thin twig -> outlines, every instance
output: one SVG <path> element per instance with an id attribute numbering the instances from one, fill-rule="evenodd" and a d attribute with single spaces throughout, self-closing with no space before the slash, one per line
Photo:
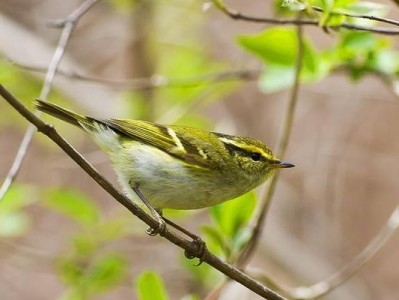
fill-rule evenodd
<path id="1" fill-rule="evenodd" d="M 220 298 L 220 294 L 225 287 L 230 281 L 228 280 L 224 280 L 224 281 L 214 287 L 204 298 L 204 300 L 217 300 Z"/>
<path id="2" fill-rule="evenodd" d="M 352 18 L 356 18 L 367 19 L 380 22 L 383 23 L 399 26 L 399 22 L 398 21 L 386 18 L 379 17 L 368 15 L 362 15 L 346 13 L 333 12 L 329 12 L 330 15 L 341 15 Z M 316 6 L 312 6 L 312 9 L 315 11 L 319 12 L 323 12 L 325 11 L 321 8 Z"/>
<path id="3" fill-rule="evenodd" d="M 187 104 L 183 107 L 180 105 L 176 105 L 164 113 L 161 117 L 156 120 L 155 119 L 156 123 L 165 124 L 171 124 L 175 123 L 179 120 L 190 111 L 194 111 L 204 102 L 219 90 L 217 86 L 213 86 L 208 88 L 194 98 L 188 99 Z"/>
<path id="4" fill-rule="evenodd" d="M 127 79 L 115 79 L 90 75 L 85 75 L 75 71 L 69 71 L 61 69 L 57 69 L 57 74 L 72 79 L 96 83 L 103 84 L 119 88 L 132 90 L 166 88 L 175 88 L 173 87 L 184 88 L 197 87 L 202 84 L 206 83 L 211 84 L 224 81 L 243 80 L 255 80 L 259 77 L 260 70 L 250 69 L 224 70 L 224 71 L 201 74 L 183 78 L 171 78 L 161 75 L 155 74 L 150 77 Z M 16 66 L 30 71 L 39 72 L 45 72 L 46 68 L 29 64 L 14 61 L 10 59 L 7 59 L 8 62 Z"/>
<path id="5" fill-rule="evenodd" d="M 303 19 L 287 19 L 268 17 L 258 17 L 254 16 L 246 15 L 238 11 L 232 9 L 225 6 L 222 0 L 213 0 L 213 3 L 223 12 L 231 18 L 235 20 L 239 20 L 258 23 L 264 23 L 280 25 L 297 25 L 316 26 L 322 28 L 326 27 L 320 27 L 319 20 Z M 352 30 L 357 31 L 364 31 L 371 32 L 379 34 L 388 35 L 399 35 L 399 30 L 395 29 L 388 28 L 382 27 L 370 27 L 352 24 L 345 22 L 341 24 L 336 26 L 327 26 L 328 28 L 335 29 L 343 28 Z"/>
<path id="6" fill-rule="evenodd" d="M 296 61 L 294 82 L 288 104 L 285 118 L 284 119 L 282 131 L 280 135 L 276 153 L 278 153 L 278 157 L 282 159 L 286 152 L 293 125 L 295 110 L 298 98 L 301 70 L 302 68 L 304 48 L 302 26 L 298 24 L 297 29 L 298 51 Z M 259 214 L 256 220 L 255 225 L 252 231 L 252 236 L 239 256 L 237 260 L 237 265 L 241 268 L 245 268 L 256 248 L 264 226 L 263 227 L 277 183 L 279 173 L 277 172 L 273 177 L 263 198 Z"/>
<path id="7" fill-rule="evenodd" d="M 149 215 L 128 198 L 116 190 L 109 181 L 102 177 L 94 167 L 87 161 L 65 140 L 58 134 L 54 127 L 45 123 L 23 105 L 0 84 L 0 95 L 16 110 L 25 118 L 36 127 L 38 131 L 44 134 L 54 142 L 92 178 L 117 201 L 145 223 L 151 227 L 156 227 L 158 222 Z M 224 262 L 214 255 L 205 247 L 200 250 L 197 243 L 185 239 L 175 233 L 167 228 L 159 234 L 192 255 L 199 258 L 232 279 L 242 284 L 252 291 L 265 298 L 271 300 L 284 300 L 285 298 L 276 293 L 233 266 Z"/>
<path id="8" fill-rule="evenodd" d="M 57 47 L 50 62 L 39 98 L 46 100 L 51 90 L 52 84 L 57 70 L 65 51 L 67 45 L 73 31 L 80 18 L 95 4 L 100 0 L 87 0 L 70 14 L 67 18 L 61 21 L 57 21 L 58 26 L 63 26 L 63 28 Z M 2 200 L 17 176 L 26 155 L 34 134 L 36 130 L 32 123 L 27 129 L 17 152 L 17 154 L 0 189 L 0 201 Z M 34 115 L 39 116 L 42 114 L 37 110 Z"/>
<path id="9" fill-rule="evenodd" d="M 327 279 L 316 284 L 306 287 L 300 287 L 293 289 L 290 293 L 291 297 L 298 299 L 312 299 L 320 297 L 326 294 L 347 281 L 350 278 L 358 272 L 386 243 L 389 240 L 399 227 L 399 206 L 397 206 L 381 230 L 374 238 L 353 260 Z"/>
<path id="10" fill-rule="evenodd" d="M 263 270 L 248 270 L 249 274 L 253 277 L 258 279 L 288 298 L 297 300 L 314 299 L 324 296 L 336 288 L 344 283 L 355 274 L 374 257 L 377 252 L 384 247 L 384 246 L 398 229 L 399 227 L 399 206 L 397 206 L 380 231 L 364 249 L 351 261 L 327 279 L 312 285 L 293 288 L 289 288 L 278 283 L 263 272 Z"/>

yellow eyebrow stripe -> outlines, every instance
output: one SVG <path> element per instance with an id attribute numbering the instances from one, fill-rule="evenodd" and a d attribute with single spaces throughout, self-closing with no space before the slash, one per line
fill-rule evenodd
<path id="1" fill-rule="evenodd" d="M 268 160 L 273 160 L 275 159 L 274 156 L 267 152 L 262 148 L 258 147 L 254 145 L 249 145 L 241 143 L 238 142 L 224 137 L 219 137 L 219 141 L 220 140 L 224 143 L 229 144 L 241 149 L 251 152 L 257 152 L 261 154 L 262 156 Z"/>

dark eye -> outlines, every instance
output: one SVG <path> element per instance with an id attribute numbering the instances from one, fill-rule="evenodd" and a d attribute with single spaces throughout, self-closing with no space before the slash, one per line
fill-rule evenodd
<path id="1" fill-rule="evenodd" d="M 256 152 L 255 152 L 251 154 L 251 159 L 254 161 L 259 161 L 261 158 L 261 154 Z"/>

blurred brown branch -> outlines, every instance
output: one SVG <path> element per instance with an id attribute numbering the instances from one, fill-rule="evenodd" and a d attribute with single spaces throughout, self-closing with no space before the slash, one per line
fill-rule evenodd
<path id="1" fill-rule="evenodd" d="M 82 74 L 77 71 L 58 69 L 56 74 L 72 79 L 108 85 L 119 88 L 122 88 L 130 90 L 147 89 L 182 87 L 189 88 L 198 86 L 205 83 L 211 84 L 225 81 L 240 80 L 256 80 L 258 77 L 261 70 L 253 69 L 246 69 L 228 70 L 203 74 L 194 75 L 189 77 L 181 78 L 169 78 L 163 75 L 155 74 L 149 77 L 138 78 L 116 79 L 102 77 Z M 16 66 L 29 71 L 40 72 L 45 72 L 46 68 L 41 66 L 37 66 L 30 64 L 17 62 L 7 58 L 7 61 Z"/>
<path id="2" fill-rule="evenodd" d="M 44 134 L 54 142 L 70 157 L 92 178 L 117 201 L 145 223 L 151 227 L 156 227 L 158 222 L 149 215 L 125 196 L 121 194 L 114 188 L 110 182 L 100 175 L 96 169 L 87 161 L 66 141 L 58 134 L 54 127 L 45 123 L 39 118 L 24 106 L 0 84 L 0 95 L 17 111 L 32 124 L 36 127 L 38 131 Z M 201 252 L 198 248 L 198 244 L 183 238 L 167 228 L 160 233 L 160 235 L 192 255 L 199 258 L 232 279 L 242 284 L 252 291 L 265 298 L 271 300 L 283 300 L 284 298 L 233 266 L 224 262 L 207 250 L 206 246 Z"/>
<path id="3" fill-rule="evenodd" d="M 325 27 L 320 27 L 319 20 L 303 19 L 287 19 L 268 17 L 259 17 L 247 15 L 226 6 L 222 0 L 213 0 L 214 5 L 220 10 L 231 18 L 235 20 L 239 20 L 258 23 L 265 23 L 279 25 L 297 25 L 316 26 L 322 28 L 327 28 Z M 337 26 L 326 27 L 328 28 L 335 29 L 343 28 L 358 31 L 364 31 L 371 32 L 379 34 L 388 35 L 399 35 L 399 30 L 395 29 L 388 28 L 382 27 L 370 27 L 352 24 L 345 22 Z"/>
<path id="4" fill-rule="evenodd" d="M 50 92 L 55 75 L 63 56 L 67 45 L 74 30 L 80 18 L 92 8 L 99 0 L 87 0 L 77 8 L 66 18 L 56 22 L 57 26 L 62 26 L 63 28 L 56 50 L 55 50 L 51 61 L 47 70 L 46 75 L 39 98 L 46 100 Z M 21 167 L 31 142 L 33 136 L 36 130 L 35 126 L 30 125 L 26 131 L 11 167 L 0 189 L 0 201 L 1 201 L 11 186 L 17 175 Z M 40 116 L 40 112 L 36 111 L 34 115 Z"/>
<path id="5" fill-rule="evenodd" d="M 304 286 L 293 288 L 283 286 L 274 280 L 262 270 L 257 269 L 253 269 L 248 270 L 249 274 L 263 282 L 285 296 L 290 299 L 302 300 L 307 299 L 307 300 L 319 298 L 327 294 L 344 283 L 355 274 L 374 257 L 377 252 L 384 246 L 398 229 L 399 227 L 399 206 L 397 206 L 392 213 L 380 231 L 360 253 L 348 263 L 328 278 L 324 280 L 309 286 Z"/>
<path id="6" fill-rule="evenodd" d="M 302 66 L 304 47 L 302 26 L 297 24 L 297 38 L 298 42 L 297 51 L 297 56 L 295 70 L 295 78 L 288 104 L 285 118 L 283 120 L 283 127 L 278 141 L 277 150 L 278 156 L 281 160 L 284 156 L 287 148 L 293 125 L 295 110 L 298 99 L 300 81 L 300 77 Z M 263 229 L 267 213 L 269 209 L 272 198 L 273 197 L 277 182 L 279 173 L 276 173 L 271 180 L 267 190 L 263 198 L 259 214 L 255 222 L 255 226 L 252 230 L 252 235 L 249 241 L 245 246 L 243 250 L 240 254 L 237 260 L 237 265 L 241 268 L 245 268 L 253 254 L 256 248 Z"/>

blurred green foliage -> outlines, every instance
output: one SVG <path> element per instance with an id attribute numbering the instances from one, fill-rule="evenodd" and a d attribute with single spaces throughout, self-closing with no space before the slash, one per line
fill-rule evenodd
<path id="1" fill-rule="evenodd" d="M 207 104 L 211 101 L 220 99 L 224 96 L 234 91 L 238 86 L 237 82 L 228 81 L 216 83 L 210 78 L 202 78 L 204 74 L 216 73 L 226 69 L 227 64 L 221 60 L 216 61 L 209 52 L 206 37 L 203 33 L 203 26 L 206 21 L 206 15 L 201 12 L 201 5 L 198 1 L 176 0 L 167 5 L 154 1 L 150 12 L 154 24 L 149 24 L 145 31 L 150 34 L 146 39 L 146 49 L 151 52 L 151 60 L 146 62 L 153 67 L 153 81 L 171 85 L 166 88 L 157 88 L 150 91 L 146 90 L 128 91 L 122 95 L 129 110 L 130 117 L 141 119 L 151 117 L 153 121 L 159 121 L 163 123 L 177 123 L 183 125 L 207 128 L 213 128 L 208 120 L 198 113 L 198 108 Z M 174 20 L 186 20 L 189 15 L 189 24 L 184 25 Z M 131 13 L 139 6 L 131 6 Z"/>
<path id="2" fill-rule="evenodd" d="M 29 215 L 26 211 L 26 209 L 38 200 L 38 192 L 36 187 L 30 185 L 14 184 L 0 203 L 0 237 L 16 237 L 28 233 L 31 225 L 31 219 Z"/>
<path id="3" fill-rule="evenodd" d="M 138 278 L 136 284 L 136 291 L 139 300 L 151 300 L 155 299 L 160 300 L 168 300 L 169 298 L 165 289 L 164 284 L 161 277 L 152 271 L 144 271 Z"/>
<path id="4" fill-rule="evenodd" d="M 294 78 L 298 48 L 298 37 L 295 29 L 282 27 L 274 27 L 255 34 L 238 36 L 237 42 L 246 50 L 256 55 L 265 63 L 265 70 L 260 77 L 260 86 L 261 90 L 267 93 L 274 92 L 292 86 Z M 303 38 L 303 55 L 301 75 L 302 80 L 306 82 L 317 80 L 327 75 L 328 71 L 328 63 L 320 53 L 317 51 L 308 38 Z"/>
<path id="5" fill-rule="evenodd" d="M 305 32 L 302 37 L 303 49 L 302 66 L 300 79 L 302 83 L 309 83 L 321 80 L 333 72 L 340 70 L 347 71 L 352 79 L 358 80 L 367 75 L 376 74 L 386 78 L 394 79 L 398 76 L 399 66 L 397 62 L 398 51 L 394 49 L 392 38 L 381 36 L 368 32 L 355 31 L 339 29 L 333 44 L 322 49 L 317 49 L 310 35 Z M 259 78 L 259 89 L 267 94 L 291 87 L 294 81 L 298 46 L 298 38 L 295 28 L 275 27 L 254 34 L 248 35 L 240 35 L 237 39 L 238 44 L 244 49 L 259 58 L 264 65 L 264 70 Z M 340 15 L 339 13 L 354 14 L 367 14 L 375 16 L 384 16 L 387 11 L 387 7 L 379 3 L 367 2 L 352 0 L 341 0 L 337 1 L 329 0 L 288 1 L 280 0 L 275 2 L 275 9 L 277 14 L 297 13 L 299 6 L 308 17 L 318 18 L 321 26 L 338 26 L 344 22 L 359 24 L 373 27 L 377 23 L 374 21 Z M 316 12 L 311 9 L 312 5 L 322 8 L 322 13 Z M 292 5 L 292 11 L 288 10 Z"/>
<path id="6" fill-rule="evenodd" d="M 208 247 L 217 253 L 222 253 L 225 257 L 227 261 L 232 261 L 246 243 L 250 237 L 250 231 L 247 226 L 256 206 L 256 194 L 252 191 L 233 200 L 217 205 L 210 208 L 210 212 L 215 225 L 213 226 L 203 226 L 202 230 L 205 234 Z"/>
<path id="7" fill-rule="evenodd" d="M 118 253 L 107 253 L 100 255 L 96 255 L 96 257 L 65 257 L 58 259 L 57 266 L 61 277 L 68 288 L 67 289 L 62 296 L 62 299 L 74 300 L 75 299 L 88 299 L 94 295 L 105 292 L 119 284 L 126 277 L 128 269 L 128 262 L 125 256 Z"/>
<path id="8" fill-rule="evenodd" d="M 14 184 L 0 205 L 0 236 L 11 238 L 29 234 L 32 220 L 27 210 L 39 202 L 44 208 L 61 215 L 70 222 L 76 230 L 71 233 L 70 241 L 56 259 L 56 270 L 66 287 L 61 299 L 89 299 L 115 288 L 133 275 L 129 273 L 129 256 L 109 247 L 120 239 L 132 236 L 134 226 L 132 219 L 121 216 L 105 217 L 98 203 L 85 194 L 66 188 L 45 188 L 41 191 L 35 186 Z M 210 121 L 200 113 L 199 107 L 233 92 L 240 84 L 231 82 L 216 82 L 212 77 L 203 78 L 203 74 L 217 73 L 227 68 L 227 62 L 215 59 L 208 49 L 204 26 L 209 16 L 202 12 L 198 1 L 176 0 L 170 5 L 154 0 L 154 18 L 148 47 L 154 57 L 155 75 L 160 81 L 171 80 L 172 87 L 155 89 L 151 95 L 152 101 L 146 100 L 146 94 L 138 91 L 120 93 L 126 100 L 129 117 L 138 118 L 146 111 L 153 110 L 154 116 L 166 123 L 178 123 L 197 127 L 212 128 Z M 278 0 L 270 4 L 277 15 L 294 17 L 301 13 L 302 17 L 312 18 L 332 32 L 332 42 L 324 47 L 319 46 L 313 36 L 306 31 L 302 40 L 304 48 L 300 78 L 301 83 L 314 83 L 339 70 L 345 70 L 352 80 L 358 80 L 370 74 L 396 79 L 399 71 L 399 53 L 395 50 L 393 38 L 380 36 L 367 32 L 358 32 L 334 28 L 345 22 L 370 26 L 376 26 L 374 21 L 348 17 L 341 14 L 368 14 L 383 17 L 388 11 L 387 7 L 379 3 L 350 0 Z M 274 26 L 255 33 L 238 35 L 236 41 L 240 47 L 258 59 L 263 70 L 259 78 L 259 89 L 267 94 L 289 88 L 293 85 L 298 51 L 298 36 L 295 28 Z M 238 198 L 209 209 L 211 224 L 202 227 L 203 236 L 208 246 L 213 252 L 223 256 L 228 262 L 233 262 L 252 234 L 248 226 L 256 207 L 257 197 L 253 191 Z M 5 61 L 0 61 L 0 82 L 32 109 L 32 100 L 39 95 L 42 81 Z M 161 277 L 152 271 L 146 271 L 139 275 L 135 283 L 135 289 L 139 300 L 156 299 L 170 299 Z M 192 261 L 184 259 L 183 264 L 199 286 L 210 288 L 223 279 L 220 273 L 205 264 L 197 267 Z M 1 116 L 0 126 L 26 126 L 26 122 L 8 107 L 4 101 L 0 101 Z M 118 13 L 129 14 L 135 11 L 138 0 L 108 0 Z M 55 90 L 50 97 L 51 101 L 61 104 L 69 100 Z M 190 216 L 196 212 L 177 212 L 173 216 Z M 315 12 L 311 6 L 321 7 L 324 12 Z M 197 296 L 187 295 L 184 299 L 197 299 Z"/>
<path id="9" fill-rule="evenodd" d="M 58 212 L 63 214 L 67 217 L 78 222 L 83 225 L 88 226 L 94 225 L 99 219 L 100 213 L 99 209 L 89 198 L 85 196 L 80 193 L 73 191 L 69 189 L 53 189 L 48 191 L 43 203 L 52 209 Z"/>
<path id="10" fill-rule="evenodd" d="M 14 65 L 10 62 L 2 58 L 0 53 L 0 82 L 16 97 L 25 105 L 32 110 L 34 99 L 38 97 L 43 83 L 38 77 L 33 76 L 29 73 Z M 0 111 L 7 113 L 2 113 L 0 120 L 0 128 L 4 126 L 10 126 L 27 127 L 27 121 L 11 109 L 10 109 L 8 104 L 4 101 L 0 101 Z M 53 91 L 50 95 L 50 99 L 55 102 L 62 104 L 67 102 L 67 98 L 59 92 Z"/>
<path id="11" fill-rule="evenodd" d="M 43 195 L 43 199 L 41 203 L 50 209 L 65 216 L 69 220 L 75 222 L 81 229 L 72 233 L 70 246 L 65 248 L 56 260 L 56 268 L 60 277 L 67 286 L 66 290 L 62 296 L 62 299 L 88 299 L 97 294 L 104 293 L 113 288 L 121 284 L 128 274 L 129 266 L 129 262 L 126 255 L 114 250 L 109 250 L 108 246 L 121 238 L 129 236 L 132 233 L 130 229 L 134 226 L 131 221 L 122 217 L 104 218 L 101 214 L 100 207 L 94 201 L 84 194 L 68 189 L 59 189 L 51 188 L 44 191 Z"/>

